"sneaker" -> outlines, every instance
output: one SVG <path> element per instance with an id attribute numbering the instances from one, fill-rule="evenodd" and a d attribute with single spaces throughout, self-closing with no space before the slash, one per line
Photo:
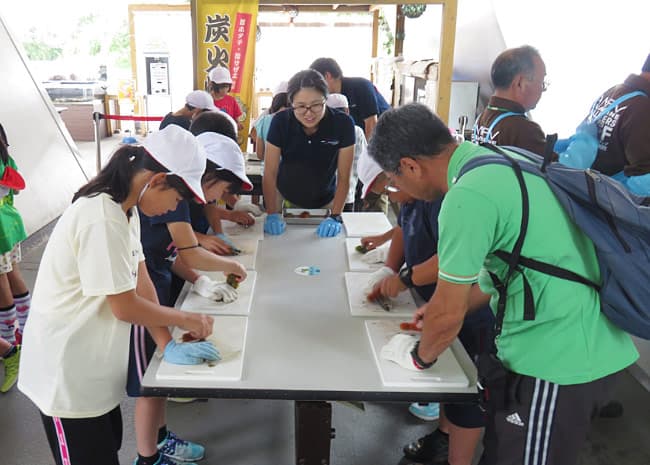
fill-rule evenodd
<path id="1" fill-rule="evenodd" d="M 611 401 L 599 409 L 599 416 L 602 418 L 618 418 L 622 416 L 624 411 L 623 406 L 620 401 Z"/>
<path id="2" fill-rule="evenodd" d="M 437 429 L 434 432 L 421 438 L 414 442 L 407 445 L 402 449 L 405 457 L 411 460 L 421 462 L 431 462 L 432 465 L 448 463 L 449 441 L 449 436 Z"/>
<path id="3" fill-rule="evenodd" d="M 160 443 L 159 443 L 157 447 L 160 452 L 171 459 L 182 462 L 190 462 L 203 459 L 205 451 L 204 447 L 198 444 L 178 438 L 172 431 L 168 431 L 166 439 Z"/>
<path id="4" fill-rule="evenodd" d="M 154 465 L 198 465 L 194 463 L 183 462 L 179 462 L 161 453 L 158 459 L 155 463 Z M 136 458 L 133 463 L 133 465 L 138 465 L 138 458 Z"/>
<path id="5" fill-rule="evenodd" d="M 0 392 L 5 393 L 9 391 L 13 387 L 17 380 L 18 376 L 20 360 L 20 346 L 17 346 L 17 351 L 12 355 L 4 359 L 4 370 L 5 374 L 3 383 L 0 387 Z"/>
<path id="6" fill-rule="evenodd" d="M 437 403 L 412 403 L 409 407 L 409 412 L 415 416 L 423 420 L 428 421 L 433 421 L 438 419 L 439 415 L 440 405 Z"/>

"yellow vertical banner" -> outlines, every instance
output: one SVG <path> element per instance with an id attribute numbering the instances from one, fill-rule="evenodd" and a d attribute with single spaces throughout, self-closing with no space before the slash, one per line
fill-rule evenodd
<path id="1" fill-rule="evenodd" d="M 253 77 L 255 62 L 256 27 L 257 23 L 258 1 L 246 0 L 234 1 L 212 0 L 193 0 L 194 41 L 196 53 L 195 58 L 197 88 L 204 88 L 208 90 L 209 80 L 208 75 L 211 70 L 217 67 L 224 67 L 229 69 L 233 83 L 229 95 L 235 98 L 243 112 L 239 122 L 244 126 L 239 132 L 239 143 L 244 152 L 248 139 L 253 92 Z"/>

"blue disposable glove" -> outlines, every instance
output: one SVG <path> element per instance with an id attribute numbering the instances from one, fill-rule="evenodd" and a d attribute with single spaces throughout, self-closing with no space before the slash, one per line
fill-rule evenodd
<path id="1" fill-rule="evenodd" d="M 217 233 L 215 236 L 220 239 L 228 245 L 232 250 L 235 254 L 241 253 L 241 251 L 232 241 L 232 239 L 225 234 L 223 233 Z"/>
<path id="2" fill-rule="evenodd" d="M 171 339 L 166 346 L 163 355 L 164 360 L 172 364 L 187 365 L 196 365 L 201 364 L 205 361 L 216 361 L 222 359 L 218 350 L 211 342 L 206 341 L 196 342 L 178 343 Z"/>
<path id="3" fill-rule="evenodd" d="M 264 230 L 267 234 L 276 235 L 280 235 L 284 232 L 286 228 L 286 224 L 279 213 L 275 213 L 267 215 L 264 225 Z"/>
<path id="4" fill-rule="evenodd" d="M 319 237 L 334 237 L 341 232 L 341 222 L 333 217 L 328 217 L 320 223 L 316 231 Z"/>
<path id="5" fill-rule="evenodd" d="M 640 196 L 650 196 L 650 173 L 644 175 L 628 177 L 624 183 L 630 192 Z"/>

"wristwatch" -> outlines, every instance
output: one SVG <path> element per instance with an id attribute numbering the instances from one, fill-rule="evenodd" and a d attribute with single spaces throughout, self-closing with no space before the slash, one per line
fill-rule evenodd
<path id="1" fill-rule="evenodd" d="M 429 363 L 423 361 L 420 357 L 418 353 L 419 346 L 420 344 L 420 340 L 418 340 L 415 345 L 411 352 L 412 359 L 415 366 L 419 369 L 427 369 L 433 366 L 436 362 L 438 358 Z"/>
<path id="2" fill-rule="evenodd" d="M 413 268 L 409 266 L 407 266 L 401 270 L 400 271 L 398 275 L 398 276 L 400 280 L 407 288 L 411 288 L 415 286 L 412 280 Z"/>
<path id="3" fill-rule="evenodd" d="M 342 217 L 341 214 L 330 214 L 329 216 L 333 219 L 339 223 L 343 223 Z"/>

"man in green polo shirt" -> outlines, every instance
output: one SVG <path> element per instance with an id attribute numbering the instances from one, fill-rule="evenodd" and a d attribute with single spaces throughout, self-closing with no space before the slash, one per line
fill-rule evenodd
<path id="1" fill-rule="evenodd" d="M 598 294 L 590 287 L 524 269 L 535 299 L 535 319 L 525 321 L 523 315 L 523 280 L 517 272 L 510 281 L 502 333 L 497 341 L 498 357 L 509 373 L 511 400 L 504 409 L 488 408 L 489 415 L 484 442 L 485 449 L 481 465 L 537 464 L 550 465 L 575 463 L 589 428 L 592 413 L 606 399 L 613 375 L 633 363 L 639 357 L 629 336 L 610 322 L 601 311 Z M 486 300 L 482 291 L 490 295 L 492 309 L 496 308 L 497 293 L 488 274 L 493 272 L 503 281 L 508 265 L 492 254 L 498 250 L 511 251 L 520 232 L 522 209 L 520 189 L 512 168 L 500 165 L 487 165 L 471 170 L 458 179 L 461 168 L 472 158 L 492 154 L 488 149 L 466 142 L 459 144 L 451 137 L 445 124 L 424 105 L 410 104 L 387 112 L 380 118 L 369 146 L 369 153 L 382 167 L 395 186 L 419 199 L 431 200 L 446 194 L 439 218 L 439 281 L 432 299 L 416 312 L 416 320 L 423 319 L 421 343 L 405 348 L 410 353 L 394 359 L 407 368 L 428 366 L 455 339 L 466 313 Z M 521 255 L 568 269 L 598 283 L 600 274 L 593 244 L 571 221 L 543 179 L 524 173 L 530 200 L 530 220 Z"/>

